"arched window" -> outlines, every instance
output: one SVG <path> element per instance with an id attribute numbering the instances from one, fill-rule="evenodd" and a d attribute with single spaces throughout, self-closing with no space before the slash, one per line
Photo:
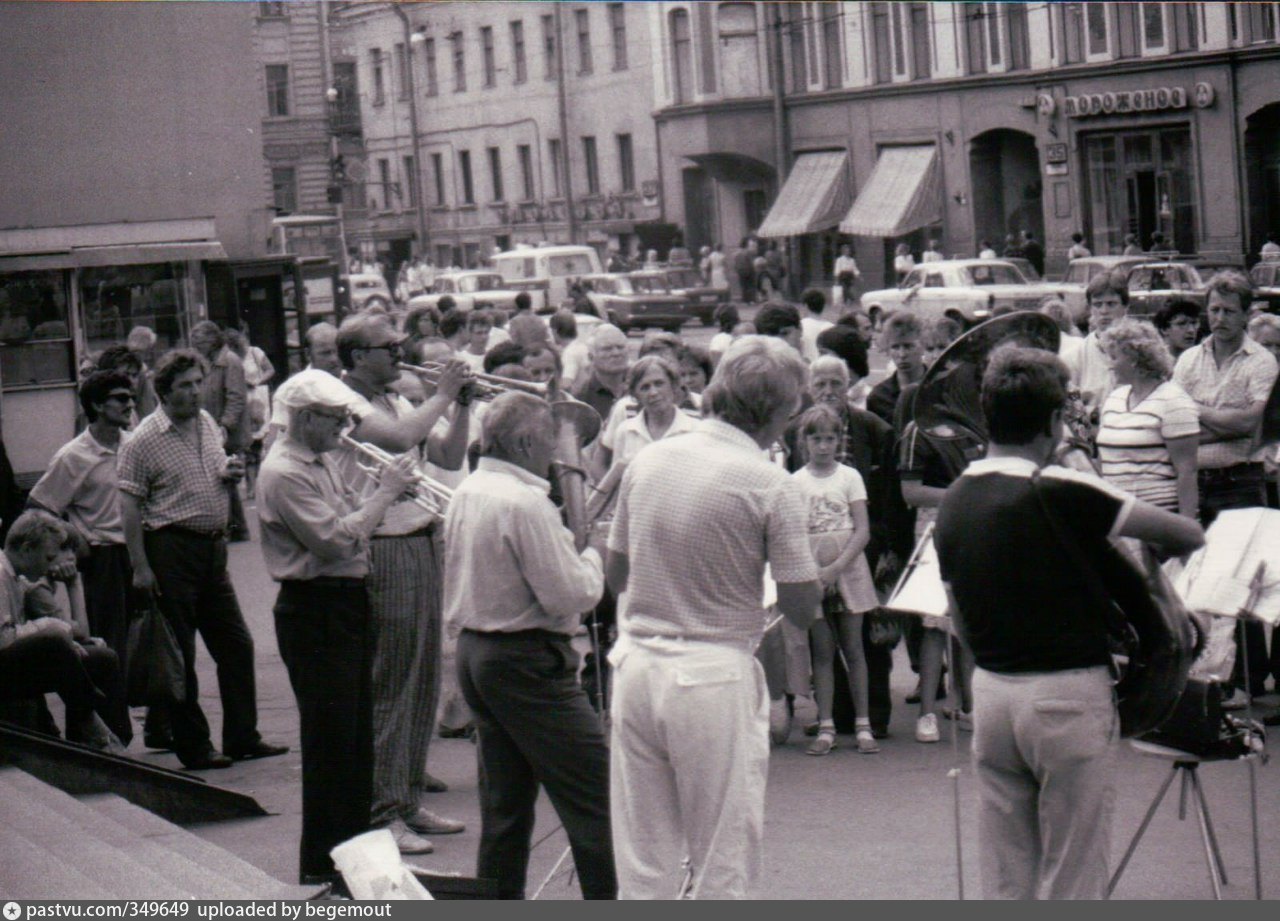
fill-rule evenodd
<path id="1" fill-rule="evenodd" d="M 718 29 L 722 90 L 725 97 L 757 96 L 763 92 L 760 83 L 761 69 L 759 58 L 757 21 L 755 5 L 747 2 L 723 2 L 718 5 Z"/>
<path id="2" fill-rule="evenodd" d="M 673 97 L 676 104 L 691 101 L 694 88 L 691 33 L 689 15 L 686 10 L 680 9 L 670 13 L 669 21 L 672 50 L 672 59 Z"/>

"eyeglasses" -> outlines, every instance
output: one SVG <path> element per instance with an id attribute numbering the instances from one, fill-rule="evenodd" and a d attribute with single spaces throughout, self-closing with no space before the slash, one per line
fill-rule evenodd
<path id="1" fill-rule="evenodd" d="M 403 346 L 398 342 L 392 342 L 379 345 L 369 346 L 363 348 L 368 351 L 379 350 L 386 350 L 391 356 L 403 354 Z"/>

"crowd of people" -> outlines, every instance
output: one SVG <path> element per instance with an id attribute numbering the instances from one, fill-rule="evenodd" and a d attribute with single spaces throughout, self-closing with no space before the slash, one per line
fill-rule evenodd
<path id="1" fill-rule="evenodd" d="M 647 333 L 634 362 L 625 333 L 601 323 L 583 343 L 568 309 L 541 320 L 520 300 L 514 312 L 426 307 L 397 319 L 378 307 L 306 330 L 307 368 L 284 380 L 240 332 L 198 322 L 184 347 L 157 356 L 145 328 L 101 354 L 79 390 L 86 428 L 56 454 L 0 555 L 0 695 L 36 709 L 45 691 L 66 701 L 67 738 L 121 751 L 134 734 L 122 692 L 129 622 L 143 605 L 155 605 L 174 629 L 186 679 L 182 697 L 150 702 L 144 744 L 174 751 L 185 767 L 201 771 L 287 751 L 258 734 L 252 641 L 227 570 L 227 542 L 249 537 L 242 503 L 255 500 L 265 568 L 280 587 L 274 610 L 276 639 L 296 697 L 301 724 L 303 808 L 300 879 L 336 880 L 329 849 L 368 828 L 389 828 L 403 854 L 430 853 L 430 837 L 464 830 L 431 809 L 429 794 L 446 787 L 426 769 L 433 734 L 476 736 L 482 829 L 477 871 L 510 897 L 523 896 L 537 789 L 544 786 L 569 836 L 585 897 L 657 897 L 686 856 L 693 897 L 746 896 L 759 877 L 770 706 L 756 650 L 766 630 L 785 630 L 810 666 L 785 689 L 817 703 L 807 753 L 823 757 L 837 748 L 836 690 L 848 684 L 856 752 L 874 756 L 889 730 L 891 652 L 903 634 L 917 681 L 915 740 L 938 743 L 940 716 L 976 732 L 985 825 L 1006 842 L 990 854 L 991 894 L 1026 894 L 1039 874 L 1015 836 L 1035 835 L 1034 791 L 1053 764 L 1020 762 L 1018 731 L 992 728 L 1029 705 L 1009 675 L 1088 671 L 1066 691 L 1102 694 L 1092 647 L 1044 649 L 1018 631 L 1014 601 L 976 602 L 994 577 L 1016 602 L 1036 547 L 1009 547 L 1000 505 L 1056 448 L 1067 411 L 1105 485 L 1054 481 L 1063 508 L 1095 508 L 1084 543 L 1118 530 L 1189 550 L 1200 530 L 1224 509 L 1276 504 L 1277 447 L 1257 439 L 1280 357 L 1280 319 L 1249 315 L 1253 292 L 1246 276 L 1223 271 L 1210 282 L 1207 308 L 1175 300 L 1153 317 L 1130 317 L 1123 276 L 1102 274 L 1088 285 L 1089 331 L 1082 337 L 1060 301 L 1041 308 L 1061 330 L 1058 359 L 1019 353 L 991 363 L 982 396 L 991 438 L 935 438 L 913 421 L 921 378 L 962 331 L 955 321 L 896 312 L 877 331 L 855 303 L 832 322 L 826 293 L 810 288 L 795 305 L 777 297 L 769 265 L 701 257 L 706 271 L 733 272 L 768 297 L 748 323 L 734 304 L 717 310 L 718 331 L 705 351 L 670 333 Z M 882 606 L 921 534 L 936 521 L 940 557 L 960 607 L 958 637 L 886 614 Z M 1100 766 L 1080 768 L 1089 809 L 1041 803 L 1040 820 L 1085 848 L 1073 829 L 1104 824 L 1114 728 L 1096 730 Z M 196 633 L 216 663 L 223 718 L 220 751 L 198 701 Z M 1250 665 L 1230 677 L 1241 693 L 1264 694 L 1268 675 L 1280 680 L 1280 649 L 1249 637 Z M 590 406 L 601 422 L 575 458 L 565 458 L 558 403 Z M 1097 867 L 1042 874 L 1057 894 L 1089 893 Z M 58 581 L 83 600 L 83 615 L 65 621 L 48 599 Z M 974 558 L 979 533 L 1006 565 L 997 578 Z M 949 643 L 959 707 L 939 708 Z M 585 517 L 564 516 L 573 481 L 586 482 Z M 592 620 L 592 654 L 581 669 L 571 640 Z M 873 347 L 890 359 L 889 374 L 868 388 Z M 767 563 L 778 621 L 769 621 L 761 592 Z M 1036 685 L 1033 697 L 1066 693 L 1060 675 Z M 1016 774 L 1020 812 L 998 815 Z"/>

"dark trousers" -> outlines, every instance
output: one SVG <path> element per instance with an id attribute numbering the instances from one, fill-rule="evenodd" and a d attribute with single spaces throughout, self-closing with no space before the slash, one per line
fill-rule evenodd
<path id="1" fill-rule="evenodd" d="M 170 719 L 175 752 L 184 763 L 199 759 L 212 748 L 209 724 L 199 704 L 195 638 L 197 630 L 216 664 L 223 715 L 223 750 L 232 752 L 249 748 L 258 742 L 253 642 L 242 615 L 227 570 L 227 541 L 176 528 L 164 528 L 144 534 L 146 557 L 157 579 L 159 608 L 173 626 L 184 658 L 187 685 L 185 700 L 170 706 Z"/>
<path id="2" fill-rule="evenodd" d="M 369 602 L 362 580 L 319 579 L 282 583 L 274 611 L 278 647 L 292 685 L 300 717 L 303 807 L 299 870 L 301 882 L 337 878 L 329 851 L 336 845 L 369 829 L 373 784 L 372 671 Z"/>
<path id="3" fill-rule="evenodd" d="M 495 880 L 502 898 L 523 898 L 539 784 L 545 788 L 569 838 L 584 898 L 614 899 L 617 892 L 609 813 L 608 753 L 601 725 L 577 679 L 577 657 L 567 637 L 539 630 L 505 634 L 487 634 L 464 630 L 458 641 L 458 675 L 462 693 L 475 714 L 478 742 L 479 790 L 483 821 L 476 876 Z"/>
<path id="4" fill-rule="evenodd" d="M 1198 476 L 1201 521 L 1205 528 L 1209 527 L 1220 512 L 1235 509 L 1262 507 L 1266 506 L 1265 475 L 1262 463 L 1247 463 L 1227 468 L 1200 470 Z M 1232 685 L 1242 689 L 1245 684 L 1245 653 L 1247 648 L 1250 691 L 1255 696 L 1265 693 L 1264 683 L 1271 668 L 1266 647 L 1266 634 L 1264 625 L 1257 620 L 1237 621 L 1236 640 L 1240 651 L 1231 678 Z"/>
<path id="5" fill-rule="evenodd" d="M 0 700 L 10 701 L 27 700 L 48 693 L 57 693 L 66 706 L 68 737 L 74 739 L 78 730 L 95 711 L 126 744 L 131 737 L 128 711 L 125 705 L 118 660 L 114 652 L 104 647 L 86 647 L 65 636 L 38 635 L 19 639 L 0 650 Z"/>
<path id="6" fill-rule="evenodd" d="M 126 654 L 127 631 L 130 614 L 130 596 L 132 581 L 132 571 L 126 545 L 122 544 L 91 545 L 88 557 L 79 562 L 90 634 L 103 639 L 119 658 L 122 671 L 127 669 Z"/>

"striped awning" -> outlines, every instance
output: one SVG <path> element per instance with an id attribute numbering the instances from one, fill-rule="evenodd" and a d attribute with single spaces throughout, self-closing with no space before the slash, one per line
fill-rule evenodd
<path id="1" fill-rule="evenodd" d="M 851 197 L 847 171 L 847 153 L 843 151 L 802 153 L 798 156 L 781 191 L 757 233 L 759 237 L 772 238 L 798 236 L 830 228 L 836 225 L 842 213 L 848 208 Z"/>
<path id="2" fill-rule="evenodd" d="M 849 235 L 889 238 L 901 236 L 918 228 L 941 221 L 941 185 L 934 144 L 884 148 L 870 177 L 839 226 L 840 231 Z"/>

